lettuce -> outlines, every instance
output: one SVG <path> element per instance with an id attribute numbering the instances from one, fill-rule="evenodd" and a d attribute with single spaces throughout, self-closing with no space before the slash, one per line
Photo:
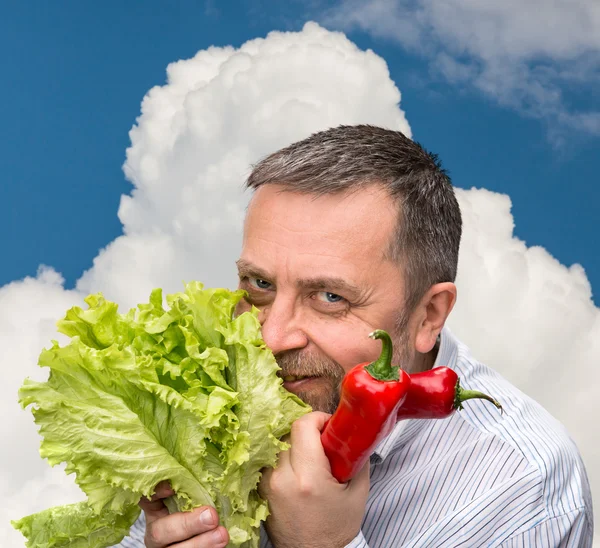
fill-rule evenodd
<path id="1" fill-rule="evenodd" d="M 40 548 L 69 547 L 103 548 L 120 542 L 139 515 L 138 499 L 151 496 L 157 483 L 168 479 L 177 495 L 168 500 L 169 509 L 187 511 L 202 505 L 214 505 L 230 535 L 230 546 L 258 547 L 258 527 L 268 514 L 267 503 L 258 496 L 257 486 L 263 466 L 275 466 L 278 452 L 288 446 L 279 439 L 289 432 L 292 422 L 311 409 L 283 387 L 276 362 L 261 337 L 256 308 L 233 319 L 234 308 L 245 293 L 220 289 L 205 289 L 200 282 L 187 283 L 184 292 L 167 296 L 168 310 L 164 309 L 161 289 L 152 291 L 149 302 L 120 315 L 116 304 L 104 299 L 100 293 L 86 297 L 87 310 L 72 307 L 58 324 L 59 331 L 70 337 L 70 343 L 62 347 L 55 341 L 40 355 L 39 364 L 50 369 L 47 383 L 27 379 L 19 392 L 21 406 L 31 408 L 42 438 L 40 453 L 52 465 L 66 462 L 66 472 L 75 474 L 76 481 L 88 498 L 85 502 L 54 508 L 11 522 L 27 539 L 27 546 Z"/>

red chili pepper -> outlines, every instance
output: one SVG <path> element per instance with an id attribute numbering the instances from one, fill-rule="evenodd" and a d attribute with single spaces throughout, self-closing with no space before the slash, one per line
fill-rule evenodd
<path id="1" fill-rule="evenodd" d="M 352 368 L 345 376 L 342 382 L 339 406 L 327 422 L 321 435 L 322 444 L 331 465 L 332 474 L 339 482 L 344 483 L 353 477 L 366 462 L 377 444 L 391 432 L 395 424 L 399 406 L 403 403 L 411 382 L 409 375 L 400 368 L 391 365 L 392 349 L 392 342 L 387 332 L 379 329 L 368 335 L 374 339 L 381 339 L 383 345 L 380 357 L 375 362 L 360 364 Z"/>
<path id="2" fill-rule="evenodd" d="M 445 418 L 449 416 L 455 411 L 463 408 L 462 403 L 467 400 L 477 398 L 489 401 L 502 411 L 502 406 L 496 400 L 484 393 L 472 390 L 466 390 L 461 387 L 459 378 L 456 372 L 448 367 L 442 366 L 423 372 L 410 375 L 411 381 L 410 388 L 405 400 L 399 409 L 397 415 L 398 420 L 413 419 L 430 419 Z"/>

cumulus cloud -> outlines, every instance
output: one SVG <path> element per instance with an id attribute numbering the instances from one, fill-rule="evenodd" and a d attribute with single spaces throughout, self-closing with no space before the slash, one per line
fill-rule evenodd
<path id="1" fill-rule="evenodd" d="M 81 493 L 72 481 L 58 468 L 52 469 L 38 456 L 39 438 L 30 411 L 22 411 L 17 401 L 17 392 L 26 375 L 38 381 L 48 377 L 40 368 L 35 366 L 40 350 L 48 346 L 51 339 L 64 341 L 56 331 L 55 323 L 70 306 L 83 304 L 82 296 L 75 291 L 64 290 L 64 279 L 50 267 L 41 266 L 36 278 L 29 278 L 0 287 L 0 340 L 2 372 L 2 382 L 0 386 L 0 437 L 2 444 L 0 455 L 0 490 L 3 494 L 3 502 L 0 506 L 0 547 L 23 546 L 22 537 L 11 528 L 10 520 L 43 509 L 49 505 L 64 504 L 82 499 Z"/>
<path id="2" fill-rule="evenodd" d="M 371 123 L 411 133 L 400 103 L 400 92 L 390 78 L 385 61 L 372 52 L 360 50 L 344 36 L 311 23 L 298 33 L 276 33 L 243 44 L 239 49 L 213 47 L 199 52 L 194 58 L 169 65 L 166 85 L 150 90 L 142 104 L 142 112 L 130 134 L 131 142 L 124 168 L 134 190 L 122 198 L 118 214 L 123 226 L 123 234 L 98 254 L 91 269 L 82 275 L 74 290 L 65 290 L 61 276 L 49 267 L 42 267 L 36 276 L 0 287 L 0 344 L 4 373 L 0 400 L 2 447 L 0 454 L 0 485 L 5 503 L 0 506 L 0 546 L 21 546 L 21 538 L 7 521 L 52 505 L 81 500 L 77 487 L 58 469 L 51 469 L 36 455 L 39 442 L 30 413 L 19 409 L 15 395 L 25 376 L 43 379 L 46 373 L 36 366 L 38 352 L 57 336 L 54 323 L 72 305 L 80 305 L 86 293 L 100 291 L 126 309 L 147 298 L 151 287 L 163 287 L 168 292 L 181 290 L 183 280 L 200 280 L 211 286 L 235 287 L 234 262 L 239 251 L 242 221 L 248 197 L 240 187 L 252 164 L 268 153 L 317 130 L 340 124 Z M 477 353 L 540 401 L 568 427 L 583 451 L 596 493 L 600 491 L 600 457 L 590 417 L 599 414 L 593 390 L 600 376 L 594 366 L 600 356 L 600 312 L 591 302 L 589 284 L 581 267 L 563 267 L 541 248 L 528 248 L 514 237 L 509 198 L 480 189 L 458 193 L 465 218 L 465 232 L 458 284 L 461 298 L 450 325 Z M 567 392 L 577 399 L 578 409 L 564 399 Z"/>
<path id="3" fill-rule="evenodd" d="M 134 186 L 131 196 L 123 196 L 118 213 L 124 233 L 98 254 L 91 269 L 83 274 L 72 291 L 64 290 L 62 277 L 50 268 L 42 267 L 36 278 L 17 281 L 0 288 L 0 345 L 5 373 L 1 387 L 0 411 L 6 419 L 0 426 L 4 449 L 0 454 L 0 487 L 6 504 L 0 506 L 0 546 L 22 546 L 21 536 L 10 527 L 9 520 L 53 505 L 81 499 L 76 485 L 59 470 L 50 469 L 38 456 L 39 439 L 30 413 L 19 409 L 16 394 L 26 375 L 41 380 L 47 373 L 36 366 L 39 351 L 57 337 L 55 323 L 72 305 L 81 305 L 86 294 L 101 291 L 125 309 L 147 299 L 151 288 L 162 287 L 168 292 L 181 290 L 183 281 L 200 280 L 209 286 L 236 287 L 235 266 L 241 241 L 241 227 L 248 198 L 241 186 L 252 165 L 265 154 L 321 129 L 339 124 L 373 123 L 411 133 L 400 104 L 400 92 L 391 80 L 385 61 L 370 51 L 361 51 L 341 33 L 330 32 L 313 23 L 297 33 L 270 33 L 267 38 L 248 41 L 238 49 L 213 47 L 199 52 L 194 58 L 173 63 L 167 69 L 167 84 L 150 90 L 143 101 L 141 114 L 130 133 L 131 143 L 123 171 Z"/>
<path id="4" fill-rule="evenodd" d="M 249 173 L 250 165 L 268 153 L 320 129 L 344 123 L 351 124 L 368 122 L 401 130 L 410 135 L 410 128 L 399 105 L 400 92 L 391 80 L 385 61 L 370 51 L 361 51 L 341 33 L 330 32 L 310 22 L 300 33 L 270 33 L 267 38 L 248 41 L 238 49 L 213 47 L 199 52 L 193 59 L 173 63 L 167 68 L 168 85 L 151 89 L 142 102 L 142 113 L 130 134 L 131 142 L 124 168 L 126 175 L 135 187 L 131 196 L 122 197 L 119 212 L 125 235 L 114 242 L 95 259 L 93 268 L 76 284 L 81 291 L 104 290 L 108 297 L 133 305 L 155 285 L 179 291 L 182 281 L 202 277 L 208 285 L 233 286 L 236 282 L 233 265 L 240 243 L 241 227 L 247 196 L 242 191 L 242 182 Z"/>
<path id="5" fill-rule="evenodd" d="M 543 0 L 511 0 L 500 2 L 480 2 L 469 0 L 450 0 L 442 2 L 431 0 L 341 0 L 334 7 L 327 10 L 322 18 L 327 25 L 347 30 L 357 28 L 394 41 L 429 60 L 432 74 L 453 84 L 472 87 L 504 106 L 514 108 L 527 115 L 545 120 L 555 138 L 566 128 L 600 136 L 599 110 L 577 110 L 568 99 L 570 92 L 586 89 L 591 96 L 600 79 L 600 4 L 592 0 L 561 0 L 550 2 Z"/>
<path id="6" fill-rule="evenodd" d="M 513 235 L 513 218 L 510 211 L 511 203 L 508 196 L 481 189 L 459 190 L 458 195 L 464 222 L 464 228 L 457 280 L 459 299 L 448 323 L 456 334 L 469 345 L 478 359 L 490 365 L 539 402 L 565 425 L 583 453 L 596 493 L 600 492 L 600 446 L 595 434 L 600 407 L 594 385 L 600 378 L 598 363 L 600 356 L 600 309 L 593 304 L 590 284 L 582 267 L 578 264 L 568 267 L 561 264 L 542 247 L 528 247 Z"/>

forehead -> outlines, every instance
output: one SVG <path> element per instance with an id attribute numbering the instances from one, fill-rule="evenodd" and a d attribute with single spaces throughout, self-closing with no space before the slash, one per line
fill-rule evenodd
<path id="1" fill-rule="evenodd" d="M 309 269 L 330 270 L 329 274 L 343 275 L 350 270 L 360 271 L 386 262 L 385 255 L 397 224 L 397 209 L 393 201 L 379 185 L 371 185 L 350 193 L 319 196 L 288 191 L 279 185 L 270 184 L 259 188 L 251 200 L 244 228 L 243 258 L 258 264 L 285 261 L 288 265 L 303 271 L 296 274 L 305 275 Z"/>

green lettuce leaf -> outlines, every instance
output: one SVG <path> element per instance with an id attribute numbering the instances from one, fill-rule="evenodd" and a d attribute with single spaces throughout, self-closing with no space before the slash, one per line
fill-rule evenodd
<path id="1" fill-rule="evenodd" d="M 169 508 L 185 511 L 204 505 L 215 506 L 231 538 L 229 546 L 258 547 L 258 527 L 268 514 L 267 503 L 258 496 L 257 487 L 262 467 L 276 465 L 278 452 L 288 446 L 279 439 L 289 432 L 292 422 L 311 409 L 283 387 L 276 361 L 261 338 L 256 308 L 233 319 L 234 308 L 245 293 L 220 289 L 205 289 L 200 282 L 187 283 L 184 292 L 166 296 L 168 309 L 164 309 L 161 289 L 153 290 L 148 303 L 119 315 L 117 305 L 97 294 L 86 297 L 87 311 L 74 306 L 58 324 L 59 331 L 72 338 L 63 348 L 56 341 L 40 355 L 39 364 L 51 370 L 47 382 L 25 381 L 19 392 L 21 406 L 30 406 L 42 438 L 40 453 L 52 465 L 66 463 L 66 473 L 71 474 L 87 497 L 86 502 L 54 508 L 12 522 L 25 536 L 29 547 L 48 548 L 65 546 L 108 547 L 120 542 L 138 517 L 140 496 L 150 497 L 159 481 L 169 480 L 176 494 L 169 502 Z"/>

